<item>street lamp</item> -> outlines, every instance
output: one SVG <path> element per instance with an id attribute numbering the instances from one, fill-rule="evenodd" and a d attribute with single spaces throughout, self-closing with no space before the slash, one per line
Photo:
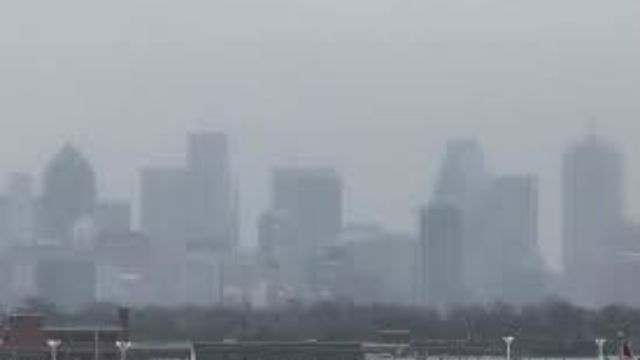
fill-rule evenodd
<path id="1" fill-rule="evenodd" d="M 624 331 L 620 330 L 616 333 L 617 340 L 617 344 L 616 344 L 618 351 L 619 354 L 623 354 L 624 346 L 626 339 L 626 335 Z"/>
<path id="2" fill-rule="evenodd" d="M 120 355 L 120 360 L 126 360 L 127 351 L 128 351 L 132 344 L 130 341 L 116 341 L 116 347 L 118 348 Z"/>
<path id="3" fill-rule="evenodd" d="M 595 341 L 595 342 L 598 347 L 598 359 L 600 360 L 604 360 L 604 346 L 607 341 L 606 339 L 601 338 L 597 338 Z"/>
<path id="4" fill-rule="evenodd" d="M 506 360 L 511 360 L 511 345 L 515 339 L 513 336 L 507 336 L 502 338 L 506 345 Z"/>
<path id="5" fill-rule="evenodd" d="M 61 345 L 61 341 L 56 339 L 50 339 L 46 341 L 47 346 L 49 347 L 51 356 L 51 360 L 57 360 L 57 351 L 60 345 Z"/>

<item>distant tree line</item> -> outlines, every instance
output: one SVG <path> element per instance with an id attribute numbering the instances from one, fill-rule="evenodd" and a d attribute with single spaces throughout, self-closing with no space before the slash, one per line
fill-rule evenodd
<path id="1" fill-rule="evenodd" d="M 596 309 L 589 309 L 558 300 L 549 300 L 542 303 L 518 306 L 501 303 L 452 307 L 444 312 L 431 308 L 375 304 L 371 305 L 360 305 L 347 303 L 320 303 L 309 305 L 293 303 L 283 307 L 264 309 L 245 307 L 184 307 L 172 308 L 150 307 L 132 309 L 132 335 L 138 340 L 172 340 L 217 341 L 228 339 L 243 341 L 317 340 L 322 341 L 375 341 L 380 330 L 389 329 L 409 330 L 414 341 L 424 341 L 428 339 L 459 340 L 499 344 L 504 335 L 514 335 L 521 346 L 533 349 L 573 353 L 579 350 L 589 354 L 593 354 L 595 337 L 609 339 L 609 351 L 613 352 L 620 337 L 640 339 L 640 308 L 617 305 Z M 73 313 L 59 311 L 52 305 L 36 300 L 28 300 L 21 311 L 36 311 L 44 314 L 53 323 L 114 323 L 116 306 L 111 304 L 95 304 Z"/>

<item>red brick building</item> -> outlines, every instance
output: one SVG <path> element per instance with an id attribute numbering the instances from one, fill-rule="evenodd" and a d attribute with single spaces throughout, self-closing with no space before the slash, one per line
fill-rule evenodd
<path id="1" fill-rule="evenodd" d="M 54 352 L 47 343 L 51 341 L 60 342 L 55 350 L 56 360 L 91 360 L 118 359 L 120 354 L 116 346 L 116 341 L 129 341 L 129 312 L 125 309 L 120 309 L 118 315 L 118 324 L 106 326 L 52 326 L 46 325 L 44 316 L 37 314 L 14 314 L 9 316 L 3 328 L 0 349 L 0 359 L 9 358 L 13 360 L 28 359 L 40 360 L 53 357 Z"/>

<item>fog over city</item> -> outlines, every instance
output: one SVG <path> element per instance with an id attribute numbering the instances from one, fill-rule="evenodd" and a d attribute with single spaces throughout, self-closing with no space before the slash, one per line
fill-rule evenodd
<path id="1" fill-rule="evenodd" d="M 363 235 L 397 238 L 412 244 L 396 260 L 407 265 L 387 281 L 398 298 L 378 297 L 370 301 L 448 303 L 457 298 L 473 298 L 473 277 L 476 253 L 465 247 L 470 232 L 489 240 L 514 235 L 497 224 L 514 221 L 505 214 L 487 216 L 487 203 L 507 203 L 509 191 L 526 192 L 526 240 L 540 247 L 540 260 L 517 260 L 545 273 L 531 283 L 544 283 L 535 295 L 517 293 L 514 303 L 555 295 L 601 304 L 611 300 L 595 297 L 576 280 L 576 293 L 564 294 L 563 269 L 567 266 L 563 246 L 568 237 L 620 238 L 635 245 L 619 250 L 634 255 L 640 240 L 640 142 L 636 141 L 640 128 L 640 2 L 631 0 L 194 0 L 39 1 L 0 1 L 0 178 L 8 179 L 15 171 L 33 176 L 34 214 L 47 208 L 43 175 L 59 151 L 78 152 L 93 169 L 97 188 L 97 202 L 124 203 L 130 208 L 131 232 L 157 242 L 144 226 L 144 177 L 153 178 L 159 168 L 190 168 L 170 178 L 185 176 L 190 198 L 184 226 L 216 223 L 235 239 L 222 239 L 211 256 L 212 278 L 197 281 L 213 288 L 211 295 L 193 290 L 206 304 L 246 291 L 268 303 L 279 296 L 308 298 L 349 297 L 346 283 L 335 284 L 342 271 L 353 273 L 361 251 L 352 247 L 336 249 L 312 248 L 288 254 L 270 248 L 275 258 L 261 259 L 260 229 L 296 227 L 279 218 L 278 173 L 286 189 L 294 188 L 308 178 L 320 188 L 306 199 L 314 204 L 335 194 L 340 219 L 311 221 L 336 225 L 337 231 L 303 236 L 324 241 L 346 228 Z M 569 191 L 563 191 L 563 174 L 569 179 L 598 178 L 572 195 L 602 191 L 604 195 L 574 206 L 607 203 L 619 184 L 621 201 L 611 200 L 611 223 L 571 232 L 563 224 L 563 200 Z M 460 289 L 451 289 L 452 280 L 438 288 L 424 259 L 413 259 L 429 234 L 459 241 Z M 145 304 L 156 290 L 138 292 L 110 282 L 109 276 L 142 276 L 127 263 L 115 265 L 80 250 L 79 258 L 110 264 L 96 270 L 96 281 L 108 284 L 89 299 Z M 480 154 L 484 167 L 471 200 L 442 186 L 448 156 L 460 150 L 465 161 Z M 619 254 L 603 244 L 593 246 L 575 263 L 596 272 L 603 263 L 595 257 L 613 258 Z M 287 278 L 284 257 L 313 256 L 309 279 Z M 198 149 L 223 149 L 216 159 L 225 173 L 222 180 L 198 166 Z M 226 193 L 198 206 L 194 189 L 213 178 L 224 183 Z M 19 301 L 18 297 L 44 296 L 33 279 L 33 285 L 1 290 L 0 304 Z M 73 245 L 59 239 L 78 235 L 77 218 L 72 234 L 66 229 L 40 236 L 35 224 L 28 245 L 44 239 L 64 247 Z M 457 225 L 460 233 L 425 229 L 432 223 Z M 505 292 L 477 295 L 478 302 L 511 296 Z M 182 199 L 178 195 L 146 204 L 157 208 Z M 219 271 L 238 256 L 243 270 Z M 306 207 L 282 194 L 291 212 Z M 238 241 L 243 255 L 224 253 Z M 427 294 L 429 286 L 449 296 L 433 298 Z M 626 276 L 640 270 L 640 263 L 621 270 Z M 230 217 L 205 220 L 209 210 Z M 577 145 L 576 165 L 566 158 Z M 225 282 L 217 273 L 240 273 Z M 603 217 L 589 210 L 584 219 Z M 464 169 L 453 172 L 469 181 Z M 268 232 L 277 242 L 284 234 Z M 220 202 L 227 203 L 229 212 L 220 209 Z M 491 180 L 508 180 L 492 187 Z M 580 144 L 593 147 L 580 153 Z M 80 217 L 98 212 L 92 208 Z M 168 296 L 164 301 L 184 301 Z M 588 165 L 591 153 L 596 165 Z M 167 231 L 179 231 L 167 223 Z"/>

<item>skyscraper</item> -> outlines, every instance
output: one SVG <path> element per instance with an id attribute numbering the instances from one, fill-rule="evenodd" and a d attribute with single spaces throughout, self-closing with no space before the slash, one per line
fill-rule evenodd
<path id="1" fill-rule="evenodd" d="M 623 180 L 623 159 L 617 149 L 596 135 L 591 136 L 569 148 L 565 154 L 563 168 L 564 256 L 565 274 L 568 280 L 577 287 L 576 291 L 583 300 L 593 300 L 593 294 L 598 267 L 603 266 L 602 262 L 608 260 L 609 239 L 614 230 L 624 221 Z"/>
<path id="2" fill-rule="evenodd" d="M 306 287 L 309 292 L 313 293 L 317 290 L 317 258 L 322 247 L 335 241 L 342 228 L 342 182 L 338 174 L 332 169 L 316 168 L 280 168 L 274 170 L 273 174 L 271 210 L 278 214 L 282 226 L 287 229 L 286 234 L 291 237 L 286 243 L 293 243 L 297 253 L 297 259 L 287 259 L 287 263 L 299 263 L 298 274 L 304 274 L 304 284 L 293 284 L 299 288 Z"/>
<path id="3" fill-rule="evenodd" d="M 95 174 L 90 164 L 84 156 L 74 147 L 67 145 L 60 150 L 46 168 L 44 174 L 44 182 L 41 209 L 41 216 L 43 235 L 47 238 L 58 242 L 65 243 L 69 241 L 74 226 L 81 217 L 89 216 L 94 209 L 96 201 L 96 191 Z"/>
<path id="4" fill-rule="evenodd" d="M 284 213 L 272 210 L 262 214 L 258 221 L 258 262 L 263 280 L 266 286 L 266 299 L 268 304 L 276 305 L 283 302 L 287 296 L 285 289 L 290 285 L 303 283 L 307 278 L 298 270 L 305 265 L 301 255 L 300 242 L 296 240 L 295 235 L 291 230 L 290 223 Z"/>
<path id="5" fill-rule="evenodd" d="M 290 220 L 305 238 L 304 241 L 313 244 L 327 243 L 335 240 L 342 227 L 342 183 L 340 177 L 333 169 L 319 168 L 280 168 L 274 170 L 273 176 L 272 203 L 272 208 L 285 212 Z"/>
<path id="6" fill-rule="evenodd" d="M 197 132 L 189 135 L 187 172 L 190 195 L 190 210 L 191 224 L 193 233 L 191 241 L 207 244 L 210 249 L 224 250 L 234 248 L 237 244 L 237 215 L 234 200 L 234 191 L 232 187 L 228 145 L 227 137 L 223 133 L 215 132 Z"/>
<path id="7" fill-rule="evenodd" d="M 190 225 L 188 179 L 186 171 L 180 168 L 148 168 L 143 170 L 141 178 L 141 226 L 143 233 L 150 238 L 154 255 L 150 265 L 153 270 L 150 278 L 152 293 L 151 297 L 155 303 L 166 305 L 173 305 L 186 302 L 186 292 L 185 267 L 187 259 L 187 246 L 192 232 Z"/>
<path id="8" fill-rule="evenodd" d="M 484 162 L 484 155 L 481 147 L 475 140 L 455 140 L 448 143 L 446 152 L 441 166 L 441 170 L 433 194 L 432 201 L 440 203 L 447 203 L 456 205 L 467 209 L 473 201 L 477 198 L 478 193 L 486 183 L 488 177 L 486 173 Z"/>
<path id="9" fill-rule="evenodd" d="M 485 169 L 484 156 L 481 146 L 477 141 L 471 139 L 451 140 L 447 145 L 447 149 L 441 165 L 441 170 L 434 189 L 431 204 L 454 206 L 461 212 L 462 231 L 460 247 L 461 251 L 461 278 L 465 288 L 475 294 L 482 290 L 479 286 L 479 275 L 483 269 L 482 259 L 475 255 L 483 250 L 476 235 L 479 230 L 477 220 L 480 211 L 479 204 L 482 194 L 490 180 L 490 176 Z"/>
<path id="10" fill-rule="evenodd" d="M 537 178 L 531 175 L 501 176 L 492 181 L 483 197 L 481 210 L 478 214 L 481 225 L 475 235 L 481 245 L 482 252 L 474 254 L 484 261 L 481 287 L 484 291 L 480 295 L 483 300 L 488 301 L 499 300 L 513 302 L 523 302 L 532 301 L 541 296 L 544 270 L 538 243 L 538 193 Z"/>
<path id="11" fill-rule="evenodd" d="M 8 186 L 8 194 L 7 198 L 8 204 L 8 229 L 10 240 L 15 244 L 24 244 L 35 240 L 35 201 L 33 191 L 33 183 L 32 179 L 28 174 L 16 173 L 10 176 Z"/>
<path id="12" fill-rule="evenodd" d="M 446 204 L 433 204 L 421 211 L 420 222 L 420 258 L 419 275 L 421 279 L 419 283 L 420 289 L 420 302 L 435 306 L 445 306 L 464 301 L 461 269 L 462 261 L 461 247 L 463 232 L 463 222 L 462 211 L 454 205 Z"/>
<path id="13" fill-rule="evenodd" d="M 187 175 L 183 169 L 175 168 L 148 168 L 143 170 L 141 178 L 141 226 L 142 230 L 156 246 L 172 250 L 184 250 L 191 232 L 190 227 L 189 201 Z"/>

